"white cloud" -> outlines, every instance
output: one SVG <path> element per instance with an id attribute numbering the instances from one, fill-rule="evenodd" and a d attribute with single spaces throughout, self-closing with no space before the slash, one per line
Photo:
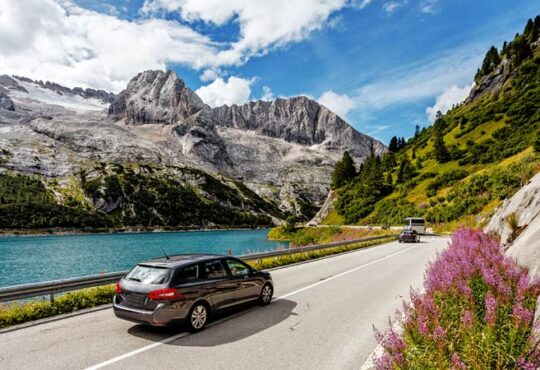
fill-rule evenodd
<path id="1" fill-rule="evenodd" d="M 201 81 L 205 82 L 212 81 L 218 78 L 219 77 L 219 73 L 216 71 L 212 69 L 207 69 L 203 71 L 203 72 L 200 76 Z"/>
<path id="2" fill-rule="evenodd" d="M 243 104 L 247 102 L 251 94 L 251 86 L 255 79 L 245 79 L 233 76 L 226 81 L 222 78 L 218 78 L 208 85 L 201 87 L 195 91 L 201 98 L 204 102 L 212 107 L 216 107 L 224 105 Z"/>
<path id="3" fill-rule="evenodd" d="M 240 29 L 239 38 L 218 54 L 210 63 L 217 65 L 238 65 L 243 63 L 253 56 L 263 55 L 268 53 L 270 49 L 284 46 L 292 42 L 298 42 L 308 37 L 311 32 L 322 28 L 334 12 L 348 6 L 348 0 L 281 0 L 265 1 L 243 0 L 205 0 L 144 0 L 143 13 L 151 15 L 163 12 L 178 12 L 181 18 L 187 22 L 201 21 L 211 25 L 222 26 L 230 22 L 238 22 Z"/>
<path id="4" fill-rule="evenodd" d="M 341 95 L 336 93 L 331 90 L 326 91 L 319 97 L 318 102 L 337 114 L 341 117 L 345 119 L 350 110 L 356 107 L 355 101 L 346 94 Z"/>
<path id="5" fill-rule="evenodd" d="M 158 19 L 148 19 L 137 21 L 122 20 L 114 16 L 84 9 L 68 1 L 57 2 L 53 0 L 0 0 L 0 69 L 3 73 L 16 74 L 38 79 L 45 79 L 71 86 L 85 86 L 101 88 L 117 92 L 124 89 L 128 80 L 143 69 L 165 69 L 168 63 L 180 63 L 200 69 L 220 51 L 220 46 L 208 38 L 177 22 Z"/>
<path id="6" fill-rule="evenodd" d="M 395 1 L 390 1 L 383 4 L 383 10 L 388 13 L 392 13 L 403 4 L 400 3 Z"/>
<path id="7" fill-rule="evenodd" d="M 143 18 L 131 20 L 117 18 L 113 8 L 105 9 L 108 14 L 82 8 L 72 0 L 0 0 L 0 70 L 4 73 L 21 75 L 36 79 L 46 79 L 70 86 L 95 87 L 117 92 L 124 88 L 131 77 L 144 69 L 166 69 L 168 65 L 180 64 L 196 70 L 210 70 L 218 73 L 203 72 L 201 78 L 208 81 L 218 77 L 220 68 L 241 65 L 252 57 L 266 54 L 274 48 L 305 39 L 312 32 L 327 26 L 333 13 L 349 5 L 348 0 L 286 0 L 264 1 L 240 0 L 146 0 L 143 7 L 145 14 Z M 237 40 L 230 42 L 219 42 L 196 31 L 189 23 L 194 21 L 201 21 L 214 26 L 220 26 L 234 21 L 239 24 L 240 32 Z M 178 12 L 182 19 L 181 23 L 163 15 L 168 12 Z"/>
<path id="8" fill-rule="evenodd" d="M 467 85 L 461 88 L 455 85 L 447 88 L 439 95 L 436 98 L 435 104 L 433 106 L 426 108 L 426 113 L 430 121 L 433 122 L 435 119 L 437 111 L 440 111 L 444 114 L 455 104 L 461 103 L 469 94 L 472 87 L 472 85 Z"/>
<path id="9" fill-rule="evenodd" d="M 274 99 L 274 96 L 272 91 L 270 87 L 268 86 L 262 86 L 263 94 L 260 100 L 266 101 L 270 101 Z"/>

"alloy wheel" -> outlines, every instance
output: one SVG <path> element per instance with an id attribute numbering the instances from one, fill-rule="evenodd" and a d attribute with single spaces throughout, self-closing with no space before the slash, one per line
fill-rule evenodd
<path id="1" fill-rule="evenodd" d="M 198 330 L 202 328 L 205 324 L 207 319 L 207 310 L 205 306 L 201 304 L 198 304 L 193 310 L 191 316 L 191 324 L 194 329 Z"/>

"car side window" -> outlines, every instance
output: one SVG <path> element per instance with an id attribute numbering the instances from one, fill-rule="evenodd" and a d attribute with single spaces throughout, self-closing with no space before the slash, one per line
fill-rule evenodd
<path id="1" fill-rule="evenodd" d="M 231 259 L 227 259 L 226 262 L 228 267 L 231 272 L 232 276 L 245 276 L 249 274 L 250 270 L 250 268 L 245 264 L 239 261 Z"/>
<path id="2" fill-rule="evenodd" d="M 175 278 L 176 283 L 180 283 L 194 281 L 198 279 L 199 277 L 199 266 L 197 265 L 192 265 L 194 266 L 189 266 L 184 268 L 178 272 Z"/>
<path id="3" fill-rule="evenodd" d="M 207 278 L 212 279 L 218 278 L 222 278 L 227 276 L 227 274 L 221 262 L 222 261 L 211 261 L 206 263 L 205 264 L 205 271 Z"/>

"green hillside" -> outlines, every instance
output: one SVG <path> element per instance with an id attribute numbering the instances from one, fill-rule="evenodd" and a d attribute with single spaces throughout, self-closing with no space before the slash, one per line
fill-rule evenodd
<path id="1" fill-rule="evenodd" d="M 0 230 L 71 228 L 88 230 L 131 227 L 140 228 L 185 228 L 207 226 L 225 226 L 246 227 L 267 226 L 272 224 L 271 215 L 280 218 L 285 217 L 276 204 L 260 197 L 241 183 L 223 178 L 219 178 L 191 168 L 161 167 L 134 165 L 102 164 L 90 164 L 76 175 L 66 178 L 49 178 L 37 175 L 25 175 L 14 173 L 0 173 Z"/>
<path id="2" fill-rule="evenodd" d="M 390 151 L 381 158 L 371 156 L 362 166 L 358 175 L 336 190 L 338 194 L 334 209 L 328 216 L 324 223 L 369 224 L 387 224 L 400 225 L 406 216 L 423 216 L 440 229 L 450 229 L 460 224 L 475 226 L 483 225 L 500 201 L 512 195 L 540 169 L 540 137 L 540 15 L 529 21 L 523 33 L 516 36 L 514 40 L 504 44 L 500 52 L 493 46 L 489 51 L 475 78 L 476 85 L 473 89 L 469 98 L 443 115 L 439 114 L 433 125 L 426 129 L 420 130 L 408 141 L 394 138 L 390 144 Z"/>

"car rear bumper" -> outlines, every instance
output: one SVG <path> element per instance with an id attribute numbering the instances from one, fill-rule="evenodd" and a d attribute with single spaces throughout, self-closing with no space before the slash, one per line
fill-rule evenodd
<path id="1" fill-rule="evenodd" d="M 182 321 L 187 316 L 187 312 L 183 309 L 178 309 L 171 305 L 164 303 L 158 305 L 153 311 L 124 306 L 116 301 L 116 296 L 113 301 L 113 311 L 116 317 L 125 320 L 137 323 L 148 324 L 154 326 L 166 326 L 177 321 Z"/>

